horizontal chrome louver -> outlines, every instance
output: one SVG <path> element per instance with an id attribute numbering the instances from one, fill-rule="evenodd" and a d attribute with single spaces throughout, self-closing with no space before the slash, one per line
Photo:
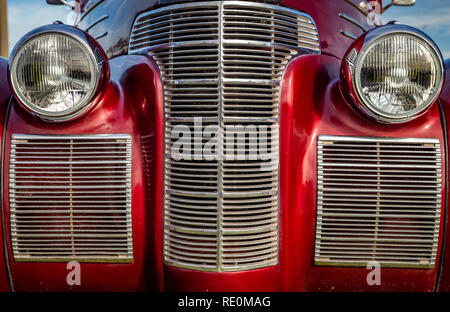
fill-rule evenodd
<path id="1" fill-rule="evenodd" d="M 15 134 L 12 136 L 10 161 L 9 184 L 10 218 L 13 254 L 16 261 L 66 261 L 70 260 L 104 262 L 127 262 L 133 259 L 131 213 L 131 137 L 127 135 L 27 135 Z"/>
<path id="2" fill-rule="evenodd" d="M 378 261 L 382 266 L 399 267 L 431 267 L 435 266 L 441 215 L 442 170 L 441 163 L 441 152 L 439 140 L 435 139 L 344 137 L 337 136 L 320 136 L 318 140 L 318 185 L 315 263 L 329 265 L 358 265 L 365 266 L 370 261 Z"/>
<path id="3" fill-rule="evenodd" d="M 320 51 L 317 29 L 309 16 L 301 12 L 279 6 L 243 1 L 206 1 L 167 6 L 141 14 L 135 21 L 129 46 L 130 53 L 148 52 L 159 66 L 164 84 L 166 127 L 164 248 L 165 262 L 175 266 L 201 270 L 220 271 L 234 271 L 264 267 L 277 264 L 278 255 L 278 237 L 277 233 L 278 217 L 278 111 L 280 79 L 289 60 L 301 53 L 315 53 Z M 207 142 L 218 142 L 220 154 L 218 159 L 208 160 L 202 155 L 202 150 L 194 147 L 193 159 L 174 160 L 170 152 L 176 139 L 172 139 L 173 129 L 177 126 L 183 126 L 192 133 L 199 132 L 194 123 L 201 119 L 201 132 L 208 127 L 214 127 L 221 132 L 220 138 L 204 138 L 201 147 Z M 228 134 L 247 135 L 263 126 L 268 128 L 268 152 L 274 157 L 262 160 L 225 158 L 228 152 L 224 141 Z M 233 146 L 236 152 L 241 152 L 247 155 L 252 147 L 247 139 Z"/>

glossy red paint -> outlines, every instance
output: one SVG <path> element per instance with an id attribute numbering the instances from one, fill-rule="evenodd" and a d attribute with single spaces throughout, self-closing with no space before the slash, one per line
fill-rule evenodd
<path id="1" fill-rule="evenodd" d="M 8 64 L 6 59 L 0 58 L 0 145 L 1 147 L 4 128 L 4 123 L 6 111 L 11 97 L 11 93 L 9 88 L 7 76 L 7 66 Z M 8 280 L 5 260 L 4 257 L 3 233 L 4 232 L 0 231 L 0 292 L 8 291 L 10 290 Z M 0 225 L 2 222 L 2 217 L 0 214 Z"/>
<path id="2" fill-rule="evenodd" d="M 273 266 L 268 268 L 238 272 L 227 272 L 223 273 L 211 272 L 203 272 L 177 268 L 165 265 L 165 291 L 174 292 L 227 292 L 231 291 L 242 292 L 271 292 L 279 290 L 279 282 L 278 266 Z"/>
<path id="3" fill-rule="evenodd" d="M 173 291 L 328 291 L 433 291 L 435 287 L 438 265 L 432 269 L 406 269 L 382 268 L 382 286 L 369 286 L 365 280 L 370 271 L 364 268 L 314 266 L 313 261 L 314 240 L 315 234 L 317 169 L 316 160 L 316 142 L 318 135 L 372 136 L 389 137 L 425 137 L 438 138 L 443 146 L 443 134 L 439 116 L 439 109 L 436 104 L 423 116 L 411 122 L 400 125 L 382 125 L 364 118 L 344 99 L 339 84 L 340 60 L 326 55 L 300 56 L 290 63 L 285 73 L 282 85 L 280 108 L 279 220 L 279 264 L 270 268 L 234 273 L 212 273 L 187 270 L 166 266 L 165 271 L 166 290 Z M 441 161 L 444 165 L 444 154 Z"/>
<path id="4" fill-rule="evenodd" d="M 446 229 L 446 233 L 445 237 L 441 267 L 442 267 L 440 274 L 438 289 L 440 291 L 450 292 L 450 230 L 449 232 L 450 225 L 450 221 L 448 215 L 448 209 L 447 207 Z M 441 103 L 444 114 L 446 127 L 447 139 L 447 147 L 450 143 L 449 133 L 450 133 L 450 70 L 450 59 L 448 59 L 445 64 L 446 66 L 446 75 L 445 79 L 447 83 L 445 84 L 442 92 L 440 98 Z M 447 189 L 450 185 L 450 181 L 447 180 Z M 448 162 L 448 153 L 447 155 L 447 164 Z M 448 202 L 448 196 L 447 199 Z"/>
<path id="5" fill-rule="evenodd" d="M 143 12 L 167 4 L 187 2 L 192 0 L 129 0 L 125 1 L 89 1 L 79 25 L 80 29 L 87 29 L 89 26 L 95 23 L 95 26 L 88 31 L 95 36 L 106 32 L 108 34 L 99 39 L 100 44 L 101 44 L 109 57 L 113 57 L 126 54 L 128 49 L 128 44 L 131 27 L 138 12 Z M 359 27 L 344 19 L 338 16 L 339 12 L 345 14 L 361 23 L 365 28 L 372 28 L 373 26 L 367 24 L 367 19 L 365 14 L 358 7 L 361 0 L 341 0 L 337 1 L 323 0 L 273 0 L 272 3 L 280 3 L 284 6 L 300 10 L 312 16 L 318 28 L 322 51 L 323 53 L 332 55 L 342 58 L 347 48 L 353 40 L 341 34 L 341 30 L 345 31 L 357 37 L 359 37 L 363 32 Z M 106 14 L 110 17 L 98 23 L 95 22 Z M 259 2 L 272 2 L 269 0 L 248 0 Z"/>
<path id="6" fill-rule="evenodd" d="M 46 123 L 29 114 L 15 101 L 12 106 L 6 136 L 4 195 L 5 193 L 6 220 L 9 220 L 8 179 L 10 153 L 9 149 L 12 133 L 37 134 L 131 134 L 133 147 L 132 180 L 132 214 L 134 261 L 129 264 L 101 263 L 81 263 L 81 286 L 68 286 L 66 282 L 67 271 L 65 263 L 19 263 L 14 261 L 11 250 L 10 235 L 8 234 L 8 246 L 11 269 L 15 290 L 22 291 L 139 291 L 151 288 L 149 284 L 156 285 L 153 270 L 159 266 L 155 262 L 156 257 L 149 252 L 148 246 L 155 245 L 153 231 L 158 230 L 149 221 L 159 217 L 148 207 L 153 206 L 154 194 L 147 186 L 148 181 L 161 181 L 161 176 L 155 176 L 157 161 L 149 159 L 147 164 L 144 159 L 141 141 L 143 136 L 154 137 L 161 131 L 158 112 L 161 107 L 161 88 L 159 76 L 155 65 L 144 56 L 127 56 L 110 61 L 112 76 L 103 97 L 90 113 L 80 120 L 61 124 Z M 10 225 L 7 221 L 6 232 L 10 233 Z M 156 148 L 154 152 L 161 152 Z"/>
<path id="7" fill-rule="evenodd" d="M 9 233 L 7 238 L 11 270 L 16 291 L 136 291 L 147 290 L 170 291 L 433 291 L 436 284 L 438 265 L 432 269 L 382 269 L 381 286 L 367 286 L 366 279 L 368 269 L 359 268 L 314 266 L 313 259 L 315 232 L 317 171 L 316 156 L 316 143 L 318 135 L 377 136 L 388 137 L 427 137 L 438 138 L 444 147 L 444 139 L 438 106 L 434 104 L 426 114 L 415 120 L 401 125 L 382 125 L 365 118 L 350 105 L 343 94 L 339 79 L 342 57 L 351 41 L 340 34 L 339 29 L 360 34 L 360 29 L 336 15 L 343 12 L 363 22 L 366 18 L 353 7 L 340 1 L 313 1 L 283 0 L 284 5 L 299 9 L 311 14 L 318 26 L 324 55 L 300 56 L 290 63 L 282 80 L 280 106 L 279 223 L 279 264 L 268 268 L 240 272 L 226 273 L 202 272 L 177 268 L 163 264 L 163 182 L 164 128 L 163 89 L 157 66 L 146 56 L 122 56 L 110 60 L 111 79 L 103 96 L 89 114 L 78 120 L 60 124 L 48 123 L 30 115 L 17 102 L 13 103 L 6 133 L 5 174 L 4 187 L 6 215 L 5 220 L 9 220 L 8 181 L 9 147 L 12 133 L 41 134 L 89 134 L 122 133 L 130 134 L 133 139 L 132 207 L 134 260 L 132 264 L 117 264 L 85 263 L 81 264 L 82 280 L 81 286 L 69 287 L 66 283 L 66 263 L 18 263 L 13 261 Z M 450 290 L 450 239 L 447 239 L 441 281 L 442 290 Z M 1 78 L 5 67 L 0 59 L 0 122 L 9 93 Z M 151 138 L 152 157 L 147 158 L 143 154 L 142 136 Z M 7 290 L 4 261 L 0 261 L 0 290 Z M 450 88 L 442 94 L 447 118 L 450 118 Z M 10 232 L 10 224 L 6 221 L 6 233 Z M 443 239 L 439 243 L 438 260 Z M 442 239 L 443 221 L 439 233 Z M 448 178 L 443 174 L 443 183 Z M 442 155 L 442 165 L 446 164 Z"/>
<path id="8" fill-rule="evenodd" d="M 280 205 L 280 269 L 282 290 L 319 291 L 434 291 L 438 267 L 431 269 L 405 269 L 383 268 L 381 274 L 381 286 L 368 286 L 365 280 L 369 271 L 365 268 L 354 268 L 315 266 L 313 262 L 314 234 L 315 230 L 317 170 L 316 159 L 316 144 L 318 135 L 372 136 L 389 137 L 421 137 L 438 138 L 444 147 L 443 134 L 439 114 L 439 108 L 436 104 L 423 116 L 413 121 L 400 125 L 382 125 L 364 118 L 352 108 L 344 98 L 339 85 L 340 60 L 324 55 L 298 57 L 288 65 L 282 84 L 280 107 L 280 171 L 279 175 L 280 187 L 279 201 Z M 441 161 L 444 167 L 444 154 Z"/>

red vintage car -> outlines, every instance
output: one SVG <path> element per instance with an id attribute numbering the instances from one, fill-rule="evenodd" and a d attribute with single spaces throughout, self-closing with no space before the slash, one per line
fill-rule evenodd
<path id="1" fill-rule="evenodd" d="M 76 2 L 76 27 L 57 22 L 35 29 L 23 37 L 15 47 L 9 60 L 0 59 L 1 220 L 0 291 L 450 291 L 450 239 L 448 230 L 448 131 L 450 124 L 450 83 L 444 83 L 449 62 L 445 63 L 436 44 L 420 30 L 393 22 L 381 26 L 377 21 L 384 7 L 415 4 L 413 0 L 376 1 L 346 0 L 258 0 L 192 1 L 170 0 L 85 0 Z M 47 0 L 51 4 L 69 4 L 65 1 Z"/>

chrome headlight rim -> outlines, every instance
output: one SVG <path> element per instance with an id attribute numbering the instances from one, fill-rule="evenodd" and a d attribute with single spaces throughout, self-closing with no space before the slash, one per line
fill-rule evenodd
<path id="1" fill-rule="evenodd" d="M 65 122 L 74 120 L 83 116 L 95 106 L 95 99 L 101 92 L 109 77 L 109 70 L 106 55 L 100 45 L 93 38 L 83 31 L 77 28 L 59 23 L 40 27 L 26 34 L 15 46 L 11 53 L 9 61 L 9 78 L 11 87 L 14 95 L 21 106 L 27 111 L 45 121 L 50 122 Z M 70 38 L 73 42 L 81 47 L 88 57 L 91 74 L 94 75 L 93 84 L 88 92 L 77 106 L 70 109 L 59 112 L 52 112 L 41 109 L 32 103 L 20 92 L 16 77 L 18 61 L 20 57 L 20 53 L 30 44 L 39 37 L 53 34 Z"/>
<path id="2" fill-rule="evenodd" d="M 353 67 L 349 64 L 346 65 L 350 67 L 351 91 L 356 98 L 356 105 L 363 114 L 370 119 L 386 124 L 395 124 L 404 123 L 415 119 L 426 113 L 431 106 L 435 103 L 439 96 L 443 87 L 445 75 L 445 70 L 444 61 L 440 50 L 431 38 L 420 30 L 410 26 L 393 24 L 394 25 L 387 25 L 373 29 L 363 35 L 362 43 L 358 44 L 358 38 L 355 45 L 350 48 L 344 60 L 348 59 L 351 52 L 355 53 Z M 396 36 L 406 35 L 413 37 L 423 44 L 429 51 L 438 67 L 438 81 L 433 94 L 420 108 L 401 115 L 393 115 L 387 114 L 373 106 L 361 93 L 361 81 L 359 78 L 365 58 L 370 51 L 372 47 L 376 46 L 377 42 L 384 40 L 389 37 Z"/>

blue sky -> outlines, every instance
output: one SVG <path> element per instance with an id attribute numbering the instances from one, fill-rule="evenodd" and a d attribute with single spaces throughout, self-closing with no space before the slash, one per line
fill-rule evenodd
<path id="1" fill-rule="evenodd" d="M 383 21 L 397 20 L 398 22 L 416 27 L 424 31 L 434 39 L 440 48 L 445 58 L 450 58 L 450 0 L 417 0 L 416 6 L 410 7 L 391 7 L 383 16 Z M 69 10 L 63 6 L 52 6 L 46 5 L 46 0 L 8 0 L 9 29 L 9 40 L 10 50 L 21 36 L 38 26 L 51 23 L 57 20 L 66 21 Z M 336 0 L 326 0 L 329 1 L 338 1 Z"/>
<path id="2" fill-rule="evenodd" d="M 420 29 L 429 35 L 437 44 L 441 50 L 445 59 L 450 58 L 450 0 L 417 0 L 415 6 L 409 7 L 391 7 L 388 11 L 383 14 L 383 22 L 387 22 L 392 20 L 396 20 L 400 23 L 410 25 Z"/>
<path id="3" fill-rule="evenodd" d="M 46 0 L 7 0 L 8 7 L 9 45 L 10 52 L 17 41 L 25 34 L 29 31 L 39 26 L 52 23 L 57 20 L 60 20 L 66 23 L 66 15 L 70 12 L 65 6 L 51 6 L 46 4 Z"/>

